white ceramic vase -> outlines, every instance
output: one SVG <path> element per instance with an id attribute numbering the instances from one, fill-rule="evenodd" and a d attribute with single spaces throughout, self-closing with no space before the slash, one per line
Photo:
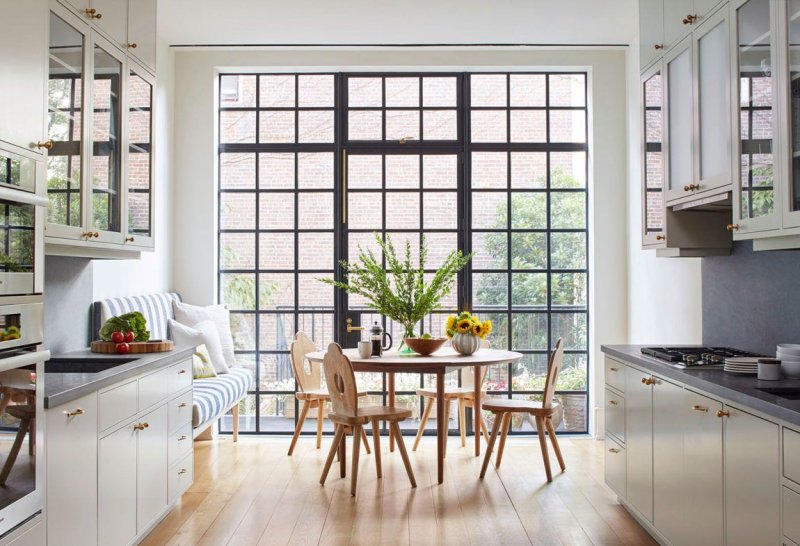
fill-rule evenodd
<path id="1" fill-rule="evenodd" d="M 470 334 L 464 334 L 458 333 L 453 336 L 451 342 L 452 346 L 455 351 L 463 355 L 471 355 L 480 348 L 480 340 L 477 336 Z"/>

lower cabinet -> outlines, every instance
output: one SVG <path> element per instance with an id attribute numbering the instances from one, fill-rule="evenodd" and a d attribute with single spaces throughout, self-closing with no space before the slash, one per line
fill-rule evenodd
<path id="1" fill-rule="evenodd" d="M 626 458 L 626 499 L 643 517 L 652 522 L 653 515 L 653 414 L 651 376 L 631 367 L 626 367 L 625 418 Z"/>
<path id="2" fill-rule="evenodd" d="M 726 523 L 725 536 L 727 546 L 750 546 L 758 544 L 776 544 L 780 542 L 780 430 L 778 425 L 730 406 L 725 406 L 724 442 L 725 501 Z"/>
<path id="3" fill-rule="evenodd" d="M 722 403 L 689 390 L 684 390 L 684 398 L 685 417 L 683 430 L 684 486 L 683 504 L 685 509 L 685 528 L 691 532 L 692 543 L 710 546 L 724 544 L 723 439 L 723 421 L 716 413 L 722 410 Z"/>
<path id="4" fill-rule="evenodd" d="M 142 534 L 154 520 L 167 506 L 168 486 L 168 410 L 168 406 L 164 405 L 144 416 L 140 426 L 149 425 L 138 433 L 137 458 L 137 511 L 137 533 Z"/>
<path id="5" fill-rule="evenodd" d="M 606 442 L 605 465 L 605 482 L 619 495 L 626 498 L 626 455 L 625 448 L 607 435 L 605 442 Z"/>
<path id="6" fill-rule="evenodd" d="M 127 545 L 136 537 L 137 531 L 136 515 L 137 511 L 137 440 L 138 432 L 133 425 L 127 425 L 99 440 L 98 469 L 98 540 L 101 545 Z"/>
<path id="7" fill-rule="evenodd" d="M 674 544 L 682 544 L 688 542 L 683 539 L 686 530 L 683 521 L 685 496 L 684 481 L 684 448 L 683 435 L 686 413 L 683 397 L 685 392 L 681 386 L 653 377 L 652 393 L 653 445 L 652 471 L 653 475 L 653 523 L 665 538 Z"/>

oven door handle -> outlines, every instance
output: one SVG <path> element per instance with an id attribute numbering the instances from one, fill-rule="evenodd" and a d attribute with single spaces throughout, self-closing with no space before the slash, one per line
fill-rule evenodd
<path id="1" fill-rule="evenodd" d="M 47 350 L 43 351 L 31 352 L 0 359 L 0 371 L 10 370 L 44 361 L 49 360 L 50 356 L 50 351 Z"/>
<path id="2" fill-rule="evenodd" d="M 43 207 L 48 207 L 48 199 L 39 195 L 23 191 L 7 189 L 8 188 L 0 187 L 0 199 L 26 204 Z"/>

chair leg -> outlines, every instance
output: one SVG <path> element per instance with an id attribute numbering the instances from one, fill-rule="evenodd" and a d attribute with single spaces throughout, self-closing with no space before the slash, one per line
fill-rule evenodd
<path id="1" fill-rule="evenodd" d="M 413 471 L 403 439 L 399 426 L 397 421 L 392 421 L 390 426 L 394 433 L 399 451 L 401 455 L 408 477 L 413 488 L 416 488 L 417 486 Z"/>
<path id="2" fill-rule="evenodd" d="M 317 400 L 317 428 L 316 445 L 316 449 L 321 449 L 321 444 L 323 428 L 324 410 L 324 400 Z"/>
<path id="3" fill-rule="evenodd" d="M 361 439 L 362 441 L 367 455 L 371 455 L 371 451 L 368 440 L 367 438 L 365 429 L 363 427 L 359 427 L 361 428 Z"/>
<path id="4" fill-rule="evenodd" d="M 346 477 L 346 444 L 347 430 L 345 426 L 345 431 L 340 442 L 339 446 L 339 450 L 338 459 L 340 467 L 340 477 L 342 478 Z"/>
<path id="5" fill-rule="evenodd" d="M 542 454 L 545 469 L 548 482 L 552 482 L 552 475 L 550 466 L 549 457 L 545 435 L 545 426 L 543 417 L 537 415 L 535 418 Z"/>
<path id="6" fill-rule="evenodd" d="M 489 439 L 489 432 L 485 420 L 481 414 L 479 421 L 484 438 L 488 445 Z"/>
<path id="7" fill-rule="evenodd" d="M 10 451 L 0 474 L 0 485 L 4 486 L 12 468 L 14 465 L 25 437 L 29 430 L 31 419 L 22 419 L 20 422 L 19 427 Z"/>
<path id="8" fill-rule="evenodd" d="M 328 455 L 324 466 L 320 480 L 320 484 L 324 485 L 335 455 L 338 452 L 339 444 L 342 440 L 342 437 L 344 433 L 344 427 L 340 425 L 336 425 L 334 438 Z"/>
<path id="9" fill-rule="evenodd" d="M 555 453 L 560 467 L 563 472 L 566 468 L 560 449 L 555 431 L 550 416 L 545 419 L 545 424 Z"/>
<path id="10" fill-rule="evenodd" d="M 32 457 L 35 453 L 35 447 L 36 425 L 36 421 L 33 417 L 30 422 L 29 429 L 29 455 Z"/>
<path id="11" fill-rule="evenodd" d="M 445 435 L 443 440 L 444 442 L 443 456 L 446 457 L 448 440 L 449 427 L 450 409 L 451 401 L 446 399 L 445 401 L 444 408 Z"/>
<path id="12" fill-rule="evenodd" d="M 353 453 L 352 458 L 351 481 L 351 488 L 350 492 L 351 496 L 356 496 L 357 484 L 358 469 L 360 450 L 360 444 L 363 432 L 363 428 L 360 424 L 353 427 Z"/>
<path id="13" fill-rule="evenodd" d="M 426 399 L 426 404 L 420 424 L 413 446 L 412 451 L 416 451 L 422 437 L 430 415 L 433 407 L 433 401 L 429 399 Z"/>
<path id="14" fill-rule="evenodd" d="M 503 418 L 503 414 L 494 414 L 495 419 L 494 420 L 492 431 L 487 447 L 485 456 L 480 474 L 480 479 L 483 479 L 487 470 L 491 456 L 501 425 Z"/>
<path id="15" fill-rule="evenodd" d="M 309 410 L 310 404 L 309 400 L 304 400 L 303 404 L 296 428 L 289 447 L 288 455 L 291 456 L 292 454 L 303 426 L 305 420 Z"/>
<path id="16" fill-rule="evenodd" d="M 237 402 L 232 409 L 232 421 L 233 427 L 232 434 L 234 443 L 238 442 L 239 428 L 239 403 Z"/>
<path id="17" fill-rule="evenodd" d="M 373 440 L 373 444 L 375 455 L 375 460 L 377 475 L 378 479 L 382 478 L 382 473 L 381 456 L 379 438 L 380 440 L 380 424 L 378 419 L 373 419 L 372 422 Z"/>
<path id="18" fill-rule="evenodd" d="M 466 401 L 462 398 L 458 398 L 459 412 L 459 425 L 461 440 L 461 447 L 466 447 L 466 422 L 465 415 Z"/>
<path id="19" fill-rule="evenodd" d="M 503 418 L 500 441 L 496 458 L 496 468 L 500 468 L 501 463 L 504 451 L 505 444 L 509 431 L 512 414 L 511 412 L 506 412 Z"/>

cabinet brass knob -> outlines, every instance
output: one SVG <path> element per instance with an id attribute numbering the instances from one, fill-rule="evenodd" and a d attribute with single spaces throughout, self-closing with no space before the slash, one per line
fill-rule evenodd
<path id="1" fill-rule="evenodd" d="M 132 235 L 131 237 L 127 237 L 125 238 L 125 242 L 134 242 L 135 240 L 135 239 Z"/>
<path id="2" fill-rule="evenodd" d="M 709 408 L 704 406 L 698 405 L 693 405 L 692 408 L 692 410 L 704 412 L 708 412 L 709 410 Z"/>
<path id="3" fill-rule="evenodd" d="M 130 49 L 136 49 L 138 46 L 138 44 L 134 42 L 132 43 L 130 43 L 126 44 L 126 47 Z"/>
<path id="4" fill-rule="evenodd" d="M 72 417 L 80 415 L 82 415 L 86 412 L 84 410 L 80 408 L 76 408 L 75 410 L 69 411 L 64 411 L 63 413 L 68 417 Z"/>
<path id="5" fill-rule="evenodd" d="M 688 185 L 684 186 L 684 191 L 688 192 L 691 191 L 699 190 L 701 185 L 692 183 Z"/>
<path id="6" fill-rule="evenodd" d="M 42 149 L 46 149 L 48 150 L 52 149 L 54 145 L 54 141 L 52 139 L 48 139 L 48 140 L 41 142 L 35 142 L 34 147 Z"/>
<path id="7" fill-rule="evenodd" d="M 728 224 L 726 227 L 727 231 L 731 232 L 736 231 L 740 229 L 740 225 L 738 224 Z"/>
<path id="8" fill-rule="evenodd" d="M 657 235 L 656 238 L 657 241 L 661 241 L 666 239 L 667 238 L 663 235 Z"/>
<path id="9" fill-rule="evenodd" d="M 615 406 L 619 405 L 617 404 L 619 403 L 615 400 L 609 400 L 609 404 Z"/>
<path id="10" fill-rule="evenodd" d="M 642 384 L 650 386 L 649 385 L 654 385 L 654 381 L 651 379 L 653 378 L 642 378 L 641 381 Z"/>
<path id="11" fill-rule="evenodd" d="M 135 424 L 133 428 L 138 431 L 142 431 L 148 428 L 150 423 L 144 422 L 140 423 Z"/>
<path id="12" fill-rule="evenodd" d="M 185 435 L 181 435 L 178 439 L 178 441 L 182 441 L 187 439 L 187 436 Z"/>
<path id="13" fill-rule="evenodd" d="M 681 22 L 685 25 L 689 25 L 693 24 L 698 20 L 698 16 L 696 15 L 690 14 L 685 17 Z"/>
<path id="14" fill-rule="evenodd" d="M 609 452 L 616 454 L 621 452 L 621 450 L 617 448 L 611 448 L 610 447 Z"/>
<path id="15" fill-rule="evenodd" d="M 609 370 L 613 372 L 618 372 L 619 370 L 618 368 L 614 367 L 610 367 Z"/>
<path id="16" fill-rule="evenodd" d="M 730 412 L 726 410 L 719 410 L 716 412 L 716 416 L 720 418 L 724 417 L 728 417 L 730 416 Z"/>
<path id="17" fill-rule="evenodd" d="M 91 19 L 95 19 L 98 20 L 102 18 L 102 14 L 97 11 L 98 10 L 91 8 L 93 9 L 85 9 L 84 11 L 87 16 Z"/>
<path id="18" fill-rule="evenodd" d="M 187 406 L 188 405 L 184 402 L 181 403 L 177 405 L 178 408 L 183 408 Z"/>
<path id="19" fill-rule="evenodd" d="M 660 50 L 664 49 L 664 46 L 661 44 L 655 44 L 653 49 Z"/>

